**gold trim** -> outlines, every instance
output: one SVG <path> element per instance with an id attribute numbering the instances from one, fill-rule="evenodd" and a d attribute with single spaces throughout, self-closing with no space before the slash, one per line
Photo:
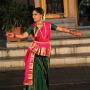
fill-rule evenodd
<path id="1" fill-rule="evenodd" d="M 60 18 L 62 16 L 59 14 L 46 14 L 46 18 Z"/>

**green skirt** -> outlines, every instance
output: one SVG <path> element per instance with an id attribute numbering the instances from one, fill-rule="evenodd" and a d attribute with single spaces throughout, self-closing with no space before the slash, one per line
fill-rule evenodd
<path id="1" fill-rule="evenodd" d="M 49 90 L 49 81 L 48 77 L 49 71 L 49 64 L 50 58 L 46 56 L 35 55 L 34 61 L 33 72 L 33 90 Z"/>

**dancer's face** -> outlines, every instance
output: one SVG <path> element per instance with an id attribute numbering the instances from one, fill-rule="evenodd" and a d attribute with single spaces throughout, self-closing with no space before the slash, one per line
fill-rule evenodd
<path id="1" fill-rule="evenodd" d="M 33 13 L 33 18 L 35 22 L 38 22 L 42 20 L 42 14 L 39 13 L 34 10 Z"/>

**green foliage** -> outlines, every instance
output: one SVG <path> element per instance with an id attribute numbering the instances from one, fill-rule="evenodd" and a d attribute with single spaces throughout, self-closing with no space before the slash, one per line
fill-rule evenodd
<path id="1" fill-rule="evenodd" d="M 2 20 L 3 26 L 2 24 L 2 29 L 5 30 L 10 30 L 10 28 L 18 26 L 24 27 L 25 28 L 29 26 L 33 21 L 31 15 L 33 8 L 33 6 L 29 6 L 29 7 L 26 5 L 22 3 L 18 3 L 13 0 L 0 0 L 0 13 L 1 13 L 0 17 Z"/>

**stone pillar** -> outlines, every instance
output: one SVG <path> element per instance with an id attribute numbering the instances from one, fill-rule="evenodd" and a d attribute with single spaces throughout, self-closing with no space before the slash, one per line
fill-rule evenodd
<path id="1" fill-rule="evenodd" d="M 64 4 L 64 17 L 68 17 L 69 15 L 69 0 L 63 0 Z"/>
<path id="2" fill-rule="evenodd" d="M 69 17 L 75 17 L 75 4 L 76 4 L 74 0 L 69 0 Z"/>
<path id="3" fill-rule="evenodd" d="M 35 6 L 36 7 L 40 7 L 40 0 L 34 0 Z"/>

